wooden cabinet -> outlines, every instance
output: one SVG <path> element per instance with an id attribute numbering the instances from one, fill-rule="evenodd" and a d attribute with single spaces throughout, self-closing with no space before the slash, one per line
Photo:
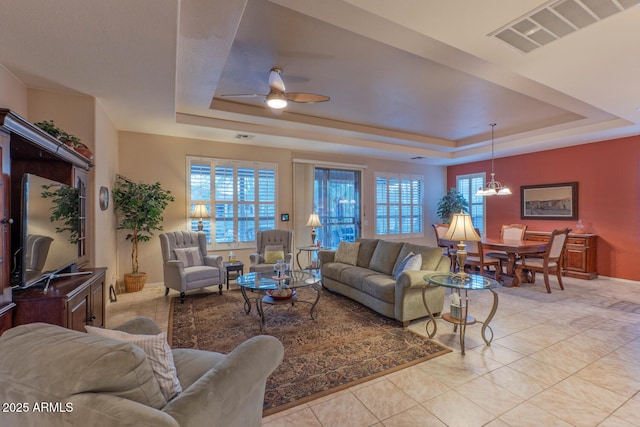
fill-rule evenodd
<path id="1" fill-rule="evenodd" d="M 13 299 L 16 306 L 14 310 L 13 321 L 14 326 L 27 323 L 40 322 L 50 323 L 80 331 L 85 331 L 84 326 L 87 325 L 100 327 L 104 326 L 105 298 L 104 300 L 105 268 L 88 269 L 92 274 L 79 276 L 65 277 L 52 280 L 45 294 L 42 287 L 34 287 L 15 291 Z"/>
<path id="2" fill-rule="evenodd" d="M 590 280 L 598 277 L 597 268 L 597 235 L 593 234 L 587 234 L 569 233 L 566 246 L 563 263 L 563 276 L 573 277 Z M 548 241 L 550 232 L 536 231 L 527 231 L 525 235 L 525 240 Z"/>
<path id="3" fill-rule="evenodd" d="M 79 220 L 77 266 L 88 265 L 90 244 L 87 240 L 88 222 L 88 175 L 92 165 L 91 160 L 47 134 L 33 124 L 8 109 L 0 108 L 0 309 L 0 333 L 15 325 L 34 322 L 46 322 L 84 331 L 84 324 L 104 326 L 104 283 L 105 269 L 90 269 L 94 273 L 89 276 L 79 276 L 53 279 L 45 294 L 42 284 L 28 289 L 15 289 L 12 293 L 11 272 L 12 255 L 22 251 L 22 193 L 21 184 L 23 175 L 27 173 L 33 174 L 79 188 Z M 13 285 L 20 285 L 20 276 L 16 275 Z"/>
<path id="4" fill-rule="evenodd" d="M 15 305 L 12 301 L 12 293 L 10 280 L 11 260 L 11 254 L 10 227 L 12 220 L 10 214 L 9 196 L 10 194 L 10 177 L 9 175 L 10 163 L 9 159 L 10 133 L 4 129 L 0 129 L 0 335 L 12 326 L 12 311 Z"/>

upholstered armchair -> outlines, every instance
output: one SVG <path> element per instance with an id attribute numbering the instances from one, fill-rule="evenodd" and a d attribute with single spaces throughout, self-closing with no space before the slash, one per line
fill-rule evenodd
<path id="1" fill-rule="evenodd" d="M 186 291 L 205 287 L 218 285 L 219 293 L 222 294 L 222 285 L 224 281 L 224 270 L 222 257 L 218 255 L 207 255 L 206 242 L 206 236 L 205 232 L 181 231 L 159 234 L 163 261 L 164 284 L 166 288 L 165 296 L 170 288 L 179 291 L 181 303 L 184 302 Z"/>
<path id="2" fill-rule="evenodd" d="M 292 265 L 293 253 L 293 230 L 285 230 L 275 229 L 273 230 L 258 231 L 256 235 L 256 242 L 257 252 L 250 255 L 250 272 L 255 272 L 272 270 L 274 265 L 278 259 L 284 259 L 286 264 Z"/>

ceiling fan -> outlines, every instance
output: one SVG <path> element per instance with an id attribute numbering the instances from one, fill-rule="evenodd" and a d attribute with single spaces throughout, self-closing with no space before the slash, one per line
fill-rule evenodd
<path id="1" fill-rule="evenodd" d="M 286 107 L 289 101 L 299 103 L 308 103 L 325 102 L 330 100 L 330 96 L 300 92 L 286 92 L 284 82 L 282 78 L 282 70 L 274 67 L 270 70 L 269 79 L 269 84 L 270 90 L 268 94 L 231 94 L 221 95 L 224 97 L 264 97 L 266 102 L 269 107 L 275 110 L 280 110 Z"/>

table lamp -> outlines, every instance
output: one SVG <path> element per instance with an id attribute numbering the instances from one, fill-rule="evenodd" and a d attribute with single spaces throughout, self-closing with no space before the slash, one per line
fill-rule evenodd
<path id="1" fill-rule="evenodd" d="M 458 214 L 453 214 L 453 217 L 448 229 L 443 238 L 446 240 L 459 241 L 457 245 L 457 260 L 460 270 L 456 276 L 464 279 L 467 275 L 464 270 L 467 254 L 465 241 L 480 241 L 481 239 L 474 227 L 470 215 L 462 212 Z"/>
<path id="2" fill-rule="evenodd" d="M 205 204 L 196 204 L 194 208 L 192 215 L 191 213 L 191 218 L 197 218 L 199 219 L 198 226 L 198 231 L 203 231 L 203 218 L 208 218 L 211 216 L 210 215 Z"/>
<path id="3" fill-rule="evenodd" d="M 312 243 L 311 244 L 312 246 L 315 245 L 316 236 L 316 232 L 315 227 L 321 227 L 322 225 L 319 218 L 318 214 L 314 213 L 313 212 L 310 216 L 306 225 L 312 227 L 311 232 Z"/>

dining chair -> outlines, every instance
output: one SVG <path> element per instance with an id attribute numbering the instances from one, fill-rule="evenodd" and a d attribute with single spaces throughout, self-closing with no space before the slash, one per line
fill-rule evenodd
<path id="1" fill-rule="evenodd" d="M 561 277 L 562 275 L 562 266 L 563 256 L 566 245 L 568 234 L 572 229 L 569 228 L 553 230 L 548 241 L 546 252 L 540 254 L 524 255 L 521 259 L 516 261 L 516 274 L 518 282 L 522 282 L 522 272 L 526 271 L 531 273 L 531 278 L 530 283 L 535 283 L 535 272 L 542 272 L 544 276 L 544 281 L 548 293 L 552 293 L 549 282 L 549 273 L 555 272 L 560 289 L 564 290 Z"/>
<path id="2" fill-rule="evenodd" d="M 504 240 L 524 240 L 527 227 L 527 225 L 521 224 L 503 224 L 501 227 L 500 238 Z M 506 272 L 513 271 L 513 265 L 508 265 L 509 259 L 507 252 L 503 251 L 492 251 L 487 253 L 488 256 L 500 259 L 500 267 L 501 273 L 506 266 Z"/>
<path id="3" fill-rule="evenodd" d="M 490 276 L 492 273 L 490 267 L 495 268 L 493 273 L 495 280 L 499 281 L 501 276 L 500 259 L 488 255 L 484 253 L 483 246 L 481 241 L 474 242 L 470 241 L 465 242 L 466 246 L 467 256 L 464 270 L 471 273 L 475 273 L 478 272 L 483 275 Z"/>
<path id="4" fill-rule="evenodd" d="M 443 248 L 443 253 L 451 259 L 451 271 L 455 272 L 457 268 L 457 254 L 455 246 L 451 244 L 451 242 L 444 240 L 444 237 L 449 228 L 449 224 L 440 223 L 436 223 L 431 225 L 434 230 L 436 238 L 437 246 Z"/>

